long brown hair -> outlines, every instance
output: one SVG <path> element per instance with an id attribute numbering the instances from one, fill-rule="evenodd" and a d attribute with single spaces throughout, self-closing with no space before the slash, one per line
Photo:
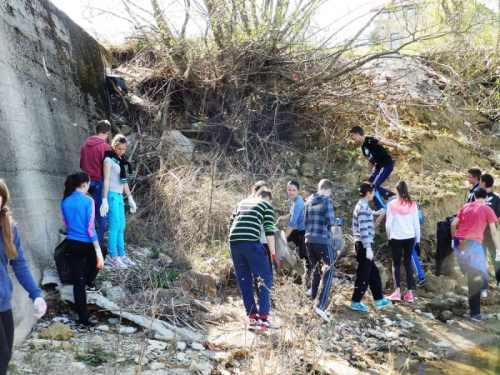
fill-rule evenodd
<path id="1" fill-rule="evenodd" d="M 15 259 L 18 255 L 16 247 L 14 243 L 13 236 L 12 224 L 10 216 L 9 209 L 6 205 L 10 198 L 10 194 L 7 186 L 4 181 L 0 178 L 0 196 L 2 197 L 2 201 L 0 209 L 0 225 L 4 248 L 5 253 L 9 259 Z"/>
<path id="2" fill-rule="evenodd" d="M 400 181 L 397 186 L 397 190 L 399 198 L 402 199 L 404 205 L 405 204 L 410 205 L 412 204 L 412 200 L 408 191 L 408 189 L 407 185 L 405 181 Z"/>

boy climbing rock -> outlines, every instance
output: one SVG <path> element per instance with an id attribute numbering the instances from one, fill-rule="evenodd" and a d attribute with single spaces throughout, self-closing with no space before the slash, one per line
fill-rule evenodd
<path id="1" fill-rule="evenodd" d="M 383 146 L 387 146 L 399 149 L 404 152 L 408 152 L 409 150 L 408 146 L 403 146 L 390 142 L 377 139 L 377 138 L 365 136 L 364 131 L 360 126 L 355 126 L 350 131 L 350 135 L 353 140 L 361 145 L 363 155 L 368 159 L 369 165 L 368 164 L 369 182 L 374 184 L 379 196 L 375 195 L 375 206 L 379 209 L 383 208 L 383 202 L 380 201 L 380 197 L 387 199 L 389 191 L 380 186 L 388 179 L 394 168 L 393 160 L 387 151 Z"/>

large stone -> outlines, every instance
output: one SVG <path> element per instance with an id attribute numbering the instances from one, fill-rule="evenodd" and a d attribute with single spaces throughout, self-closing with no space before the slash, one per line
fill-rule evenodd
<path id="1" fill-rule="evenodd" d="M 425 284 L 423 288 L 427 291 L 437 294 L 443 294 L 449 292 L 455 292 L 457 284 L 456 280 L 451 279 L 444 276 L 437 276 L 430 274 L 432 275 L 427 275 L 427 284 Z"/>
<path id="2" fill-rule="evenodd" d="M 310 163 L 303 163 L 301 167 L 301 174 L 305 177 L 314 177 L 315 173 L 315 168 L 314 164 Z"/>
<path id="3" fill-rule="evenodd" d="M 161 143 L 162 153 L 166 159 L 171 160 L 172 158 L 180 164 L 186 163 L 192 160 L 193 156 L 194 148 L 194 143 L 188 138 L 183 135 L 180 131 L 176 130 L 171 130 L 164 132 L 161 138 Z"/>
<path id="4" fill-rule="evenodd" d="M 383 263 L 376 262 L 376 265 L 379 271 L 380 276 L 382 285 L 382 290 L 385 290 L 387 286 L 388 280 L 389 282 L 390 277 L 389 273 L 386 267 L 381 264 Z"/>
<path id="5" fill-rule="evenodd" d="M 217 291 L 217 285 L 219 281 L 217 277 L 211 274 L 199 272 L 194 270 L 190 270 L 181 275 L 179 280 L 181 289 L 185 291 L 198 291 L 203 293 L 207 293 L 213 296 L 213 291 Z"/>
<path id="6" fill-rule="evenodd" d="M 39 338 L 42 339 L 53 340 L 66 341 L 70 340 L 74 336 L 74 332 L 65 324 L 59 322 L 55 322 L 48 328 L 39 333 Z"/>

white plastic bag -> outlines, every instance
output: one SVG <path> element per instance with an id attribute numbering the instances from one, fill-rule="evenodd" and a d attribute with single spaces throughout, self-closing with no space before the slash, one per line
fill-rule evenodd
<path id="1" fill-rule="evenodd" d="M 342 255 L 344 248 L 344 242 L 342 230 L 342 227 L 338 225 L 335 225 L 331 227 L 331 231 L 332 237 L 331 236 L 332 246 L 334 251 L 337 251 L 338 255 Z"/>
<path id="2" fill-rule="evenodd" d="M 295 268 L 297 262 L 297 258 L 291 250 L 288 245 L 286 237 L 283 230 L 277 230 L 274 232 L 275 242 L 275 248 L 276 254 L 281 264 L 280 267 L 281 268 L 292 270 Z"/>

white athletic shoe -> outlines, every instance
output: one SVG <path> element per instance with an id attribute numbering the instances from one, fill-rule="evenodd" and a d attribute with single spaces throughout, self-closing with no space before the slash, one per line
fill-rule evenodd
<path id="1" fill-rule="evenodd" d="M 483 298 L 487 298 L 488 297 L 487 290 L 481 290 L 481 296 L 479 297 Z"/>
<path id="2" fill-rule="evenodd" d="M 314 306 L 313 311 L 327 323 L 330 323 L 330 314 L 327 312 L 317 307 L 315 307 Z"/>
<path id="3" fill-rule="evenodd" d="M 126 255 L 118 257 L 119 260 L 128 267 L 133 267 L 137 265 L 137 264 Z"/>
<path id="4" fill-rule="evenodd" d="M 105 264 L 105 268 L 110 269 L 126 269 L 128 268 L 127 265 L 122 262 L 119 257 L 111 258 L 113 257 L 108 257 Z"/>
<path id="5" fill-rule="evenodd" d="M 305 296 L 310 297 L 312 296 L 312 288 L 308 289 L 305 293 L 304 292 Z"/>

